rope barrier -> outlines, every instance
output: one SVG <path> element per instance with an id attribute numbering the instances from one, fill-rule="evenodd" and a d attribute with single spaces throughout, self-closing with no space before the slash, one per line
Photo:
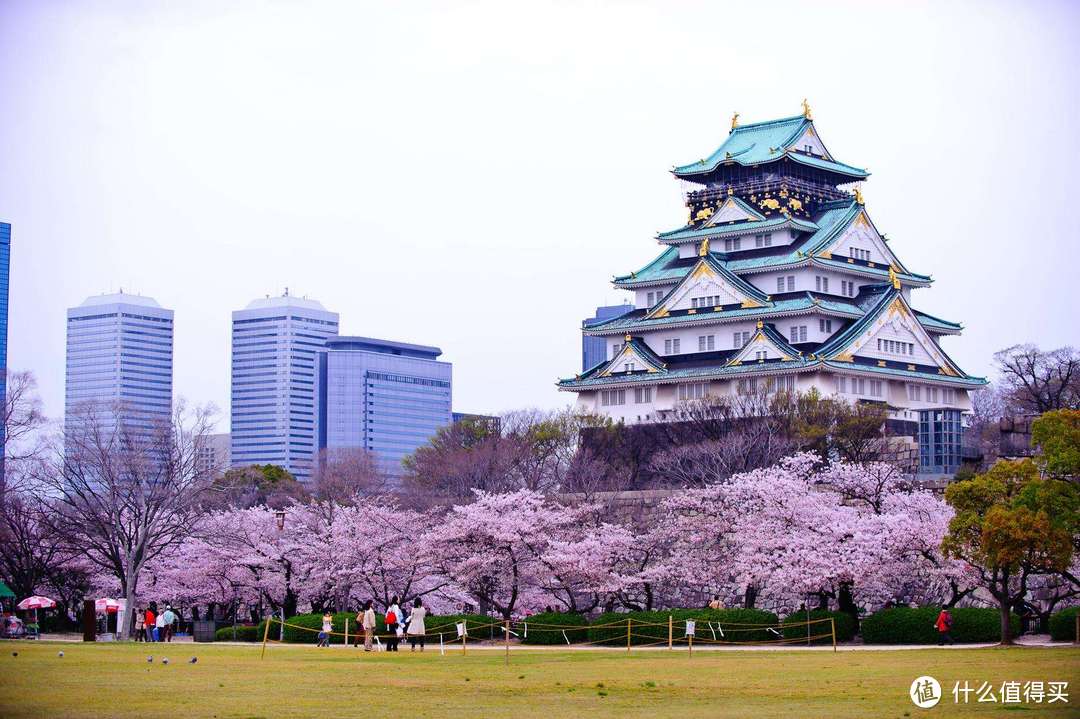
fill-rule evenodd
<path id="1" fill-rule="evenodd" d="M 444 635 L 451 634 L 450 644 L 460 640 L 464 653 L 469 637 L 469 632 L 497 627 L 505 632 L 504 640 L 508 651 L 511 626 L 524 627 L 523 637 L 528 637 L 528 625 L 532 624 L 534 629 L 559 631 L 567 645 L 583 647 L 603 644 L 622 649 L 624 638 L 627 652 L 634 646 L 639 648 L 667 644 L 670 648 L 677 644 L 686 645 L 692 650 L 693 643 L 732 646 L 753 646 L 809 643 L 816 640 L 832 638 L 834 652 L 836 648 L 835 624 L 832 618 L 815 619 L 777 624 L 734 623 L 705 621 L 712 634 L 712 638 L 692 634 L 676 637 L 671 635 L 672 622 L 639 622 L 630 617 L 626 621 L 589 625 L 563 625 L 518 621 L 493 622 L 469 625 L 468 621 L 451 623 L 426 629 L 424 636 L 439 636 L 440 650 L 444 654 Z M 294 624 L 272 616 L 265 619 L 262 656 L 268 643 L 270 626 L 274 624 L 314 633 L 324 634 L 323 629 Z M 738 640 L 716 639 L 716 631 L 725 638 L 724 629 L 730 632 L 755 632 L 768 631 L 777 635 L 777 639 L 759 640 Z M 811 635 L 803 636 L 784 637 L 783 630 L 825 623 L 830 622 L 830 632 Z M 571 642 L 566 631 L 588 632 L 593 629 L 613 629 L 609 636 L 594 640 Z M 667 639 L 633 630 L 659 626 L 669 631 Z M 400 639 L 407 636 L 394 633 L 372 634 L 381 648 L 381 639 Z M 349 632 L 329 631 L 327 635 L 349 637 Z M 358 644 L 362 636 L 354 632 L 353 636 Z M 633 642 L 634 638 L 652 640 L 647 642 Z M 464 633 L 457 633 L 463 624 Z"/>

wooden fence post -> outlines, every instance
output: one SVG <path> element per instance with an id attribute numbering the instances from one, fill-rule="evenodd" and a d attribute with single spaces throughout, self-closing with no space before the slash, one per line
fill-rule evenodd
<path id="1" fill-rule="evenodd" d="M 668 649 L 671 650 L 673 649 L 673 618 L 671 614 L 669 614 L 668 629 L 669 629 L 668 636 Z"/>
<path id="2" fill-rule="evenodd" d="M 505 663 L 508 667 L 509 663 L 509 652 L 510 646 L 509 642 L 510 630 L 510 620 L 504 620 L 505 646 Z"/>
<path id="3" fill-rule="evenodd" d="M 835 619 L 830 616 L 831 631 L 832 637 L 832 641 L 834 652 L 838 651 L 837 650 L 836 632 L 835 625 Z"/>
<path id="4" fill-rule="evenodd" d="M 266 623 L 264 628 L 264 632 L 263 643 L 262 648 L 261 659 L 265 659 L 265 653 L 267 644 L 270 625 L 270 618 L 266 617 Z"/>
<path id="5" fill-rule="evenodd" d="M 627 652 L 630 653 L 631 643 L 631 620 L 629 617 L 627 620 L 627 631 L 626 635 L 627 643 Z"/>

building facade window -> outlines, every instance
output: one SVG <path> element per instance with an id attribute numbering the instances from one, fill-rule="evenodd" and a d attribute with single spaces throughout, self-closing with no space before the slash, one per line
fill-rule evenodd
<path id="1" fill-rule="evenodd" d="M 733 348 L 738 349 L 746 345 L 749 341 L 750 335 L 749 331 L 745 331 L 741 332 L 733 332 Z"/>
<path id="2" fill-rule="evenodd" d="M 827 334 L 831 334 L 832 330 L 832 323 L 831 319 L 819 319 L 819 332 Z"/>
<path id="3" fill-rule="evenodd" d="M 601 402 L 602 406 L 612 406 L 625 405 L 626 401 L 626 394 L 625 389 L 619 389 L 615 390 L 605 390 L 601 391 Z"/>
<path id="4" fill-rule="evenodd" d="M 715 335 L 704 335 L 698 337 L 698 351 L 711 351 L 715 350 Z"/>
<path id="5" fill-rule="evenodd" d="M 691 303 L 692 308 L 704 308 L 717 306 L 721 306 L 721 297 L 717 295 L 712 296 L 708 296 L 692 298 Z"/>
<path id="6" fill-rule="evenodd" d="M 679 354 L 681 341 L 678 337 L 671 339 L 666 339 L 664 343 L 665 353 L 666 355 Z"/>
<path id="7" fill-rule="evenodd" d="M 803 325 L 801 326 L 790 326 L 789 331 L 789 341 L 793 343 L 796 342 L 805 342 L 807 339 L 807 326 Z"/>
<path id="8" fill-rule="evenodd" d="M 728 252 L 737 251 L 741 249 L 741 238 L 729 238 L 725 240 L 725 251 Z"/>
<path id="9" fill-rule="evenodd" d="M 815 276 L 815 285 L 816 291 L 824 293 L 829 293 L 829 278 L 824 276 Z"/>
<path id="10" fill-rule="evenodd" d="M 701 399 L 708 396 L 708 383 L 702 382 L 700 383 L 679 384 L 678 389 L 678 399 L 681 401 L 687 401 Z"/>
<path id="11" fill-rule="evenodd" d="M 755 235 L 755 248 L 771 247 L 772 243 L 772 238 L 771 234 L 763 234 L 759 235 Z"/>
<path id="12" fill-rule="evenodd" d="M 640 387 L 634 389 L 635 403 L 640 404 L 652 402 L 652 387 Z"/>
<path id="13" fill-rule="evenodd" d="M 959 410 L 951 409 L 936 409 L 919 411 L 919 464 L 921 473 L 946 474 L 953 474 L 958 470 L 960 465 L 962 430 Z"/>

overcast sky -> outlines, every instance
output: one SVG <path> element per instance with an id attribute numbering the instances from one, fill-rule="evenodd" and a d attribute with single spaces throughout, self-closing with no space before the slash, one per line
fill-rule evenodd
<path id="1" fill-rule="evenodd" d="M 707 156 L 725 139 L 734 110 L 744 123 L 796 114 L 807 96 L 822 138 L 838 160 L 871 169 L 864 191 L 869 212 L 909 269 L 934 276 L 935 286 L 913 293 L 916 308 L 966 324 L 964 336 L 944 339 L 945 348 L 969 374 L 987 374 L 995 349 L 1028 340 L 1049 348 L 1078 341 L 1076 225 L 1080 51 L 1071 34 L 1080 26 L 1079 4 L 1067 2 L 550 3 L 167 2 L 0 0 L 0 220 L 13 223 L 9 367 L 35 371 L 50 415 L 63 412 L 65 309 L 90 295 L 118 289 L 150 295 L 176 312 L 175 393 L 196 402 L 217 403 L 228 426 L 230 311 L 287 287 L 341 314 L 341 332 L 438 345 L 454 366 L 455 410 L 482 412 L 563 405 L 573 398 L 554 389 L 556 379 L 580 371 L 580 321 L 598 305 L 622 301 L 608 282 L 656 256 L 655 232 L 680 227 L 686 215 L 671 167 Z"/>

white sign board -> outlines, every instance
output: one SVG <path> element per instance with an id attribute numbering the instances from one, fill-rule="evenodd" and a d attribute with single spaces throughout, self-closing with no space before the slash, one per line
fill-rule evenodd
<path id="1" fill-rule="evenodd" d="M 686 625 L 685 632 L 686 636 L 694 636 L 695 634 L 696 623 L 695 620 L 686 620 Z"/>

